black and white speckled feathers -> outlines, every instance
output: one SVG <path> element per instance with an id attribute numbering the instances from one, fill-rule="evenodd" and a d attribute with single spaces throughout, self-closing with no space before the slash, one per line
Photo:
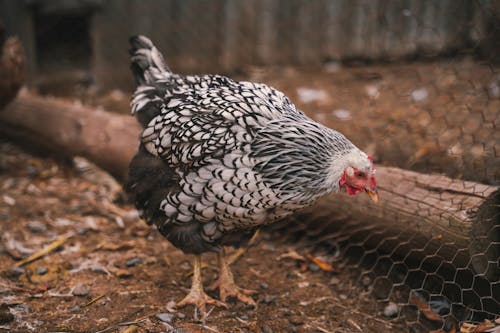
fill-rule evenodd
<path id="1" fill-rule="evenodd" d="M 220 245 L 233 242 L 238 233 L 275 221 L 312 202 L 322 195 L 340 190 L 338 182 L 345 167 L 359 160 L 358 170 L 369 168 L 370 164 L 364 165 L 366 156 L 341 134 L 314 122 L 298 110 L 284 94 L 264 84 L 234 81 L 226 77 L 216 75 L 182 76 L 171 73 L 166 66 L 161 55 L 147 38 L 140 36 L 131 39 L 132 69 L 138 85 L 132 101 L 132 111 L 144 128 L 139 152 L 131 165 L 130 189 L 135 195 L 137 205 L 148 222 L 156 224 L 162 233 L 176 246 L 187 252 L 199 253 L 218 249 Z"/>

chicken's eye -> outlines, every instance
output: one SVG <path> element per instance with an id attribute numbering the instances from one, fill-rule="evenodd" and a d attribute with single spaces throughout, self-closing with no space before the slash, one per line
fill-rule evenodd
<path id="1" fill-rule="evenodd" d="M 365 175 L 365 173 L 359 171 L 359 172 L 356 173 L 356 176 L 360 178 L 364 177 Z"/>

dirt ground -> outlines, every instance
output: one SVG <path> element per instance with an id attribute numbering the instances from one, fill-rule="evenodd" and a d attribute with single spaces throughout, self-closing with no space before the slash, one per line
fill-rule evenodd
<path id="1" fill-rule="evenodd" d="M 354 283 L 350 272 L 339 258 L 326 258 L 336 271 L 330 272 L 300 258 L 309 254 L 300 245 L 281 241 L 279 233 L 263 233 L 255 244 L 232 266 L 238 285 L 256 291 L 257 309 L 252 309 L 235 302 L 229 302 L 229 309 L 214 308 L 203 321 L 195 320 L 193 307 L 174 310 L 171 304 L 183 298 L 190 286 L 191 258 L 173 247 L 154 230 L 138 219 L 132 207 L 119 198 L 118 189 L 99 175 L 75 169 L 71 163 L 25 152 L 6 141 L 0 141 L 0 332 L 359 332 L 409 332 L 400 321 L 387 319 L 365 285 Z M 500 97 L 494 85 L 500 83 L 499 70 L 467 59 L 424 64 L 344 68 L 334 63 L 317 72 L 304 72 L 293 69 L 248 69 L 241 78 L 269 83 L 287 93 L 297 105 L 315 119 L 343 132 L 363 149 L 372 154 L 378 163 L 429 172 L 445 172 L 451 176 L 498 184 Z M 116 91 L 84 102 L 127 113 L 128 94 Z M 38 260 L 16 268 L 16 263 L 54 243 L 59 242 L 60 246 Z M 217 276 L 214 255 L 205 255 L 203 261 L 209 265 L 202 271 L 206 286 Z"/>
<path id="2" fill-rule="evenodd" d="M 239 285 L 256 291 L 257 308 L 253 309 L 231 301 L 227 310 L 214 308 L 203 322 L 192 319 L 195 311 L 190 307 L 174 310 L 171 305 L 182 298 L 190 287 L 191 258 L 170 245 L 154 230 L 138 219 L 131 206 L 121 204 L 116 206 L 108 201 L 114 195 L 109 188 L 90 179 L 62 161 L 33 156 L 2 140 L 0 144 L 0 153 L 2 157 L 0 180 L 2 194 L 0 200 L 0 227 L 2 238 L 0 257 L 2 268 L 0 279 L 0 331 L 11 332 L 272 332 L 402 332 L 401 327 L 374 313 L 374 301 L 364 288 L 352 284 L 349 272 L 336 268 L 336 273 L 323 271 L 313 264 L 292 258 L 288 255 L 295 250 L 294 244 L 286 244 L 264 233 L 242 258 L 232 266 Z M 62 237 L 66 240 L 52 252 L 41 258 L 20 268 L 15 266 L 20 258 L 41 250 Z M 205 255 L 204 260 L 208 265 L 203 272 L 206 286 L 216 277 L 215 256 Z"/>

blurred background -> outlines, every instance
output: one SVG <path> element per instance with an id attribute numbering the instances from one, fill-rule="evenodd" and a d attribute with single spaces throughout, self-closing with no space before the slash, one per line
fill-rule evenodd
<path id="1" fill-rule="evenodd" d="M 173 71 L 181 74 L 218 73 L 235 79 L 263 82 L 282 90 L 302 110 L 315 120 L 341 131 L 363 150 L 374 156 L 376 163 L 429 174 L 439 173 L 461 181 L 469 181 L 495 189 L 500 182 L 500 0 L 230 0 L 17 0 L 0 0 L 0 17 L 7 35 L 16 35 L 23 45 L 25 54 L 25 92 L 116 113 L 128 114 L 133 82 L 129 69 L 128 37 L 141 33 L 152 39 Z M 382 231 L 377 242 L 369 241 L 366 229 L 357 240 L 352 230 L 336 230 L 333 239 L 343 244 L 341 250 L 328 248 L 326 256 L 347 257 L 355 268 L 367 258 L 382 265 L 352 274 L 353 284 L 331 283 L 336 288 L 353 290 L 339 305 L 354 299 L 352 306 L 340 311 L 345 317 L 352 308 L 364 313 L 371 313 L 357 304 L 356 284 L 364 291 L 379 293 L 372 314 L 385 318 L 396 318 L 411 323 L 409 332 L 458 332 L 464 322 L 494 321 L 500 314 L 500 197 L 497 193 L 489 204 L 491 208 L 485 229 L 480 232 L 486 243 L 479 248 L 451 242 L 447 256 L 439 252 L 442 246 L 435 247 L 440 232 L 427 235 L 416 250 L 425 254 L 411 263 L 379 252 L 381 243 L 395 239 L 395 246 L 414 244 L 400 234 Z M 417 302 L 399 287 L 415 290 L 424 301 Z M 413 317 L 401 311 L 406 305 L 419 313 Z M 346 329 L 337 332 L 359 332 L 355 325 L 345 324 Z M 15 150 L 3 148 L 4 156 L 17 156 Z M 469 258 L 481 255 L 482 265 Z M 305 332 L 317 331 L 291 323 Z M 463 253 L 463 264 L 453 261 Z M 487 332 L 477 327 L 465 332 Z M 375 284 L 381 276 L 385 286 Z"/>
<path id="2" fill-rule="evenodd" d="M 282 0 L 207 1 L 197 0 L 136 1 L 128 0 L 57 0 L 51 1 L 35 0 L 7 1 L 0 1 L 0 13 L 9 33 L 20 36 L 27 51 L 28 60 L 29 84 L 49 92 L 52 85 L 74 83 L 104 91 L 116 88 L 131 89 L 130 74 L 124 69 L 128 67 L 127 40 L 129 36 L 140 33 L 149 36 L 165 54 L 171 67 L 182 73 L 235 73 L 244 72 L 247 66 L 287 66 L 333 70 L 336 65 L 348 65 L 410 61 L 427 61 L 445 58 L 468 57 L 483 61 L 499 60 L 498 1 L 450 0 L 414 0 L 396 1 L 336 0 L 332 1 Z"/>

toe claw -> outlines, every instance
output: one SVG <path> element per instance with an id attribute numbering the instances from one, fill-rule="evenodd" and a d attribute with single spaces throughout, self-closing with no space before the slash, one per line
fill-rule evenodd
<path id="1" fill-rule="evenodd" d="M 202 294 L 189 293 L 184 299 L 175 304 L 176 308 L 180 308 L 189 305 L 194 305 L 200 312 L 203 316 L 206 312 L 206 305 L 209 304 L 219 307 L 228 308 L 227 304 L 221 301 L 214 299 L 203 292 Z"/>

